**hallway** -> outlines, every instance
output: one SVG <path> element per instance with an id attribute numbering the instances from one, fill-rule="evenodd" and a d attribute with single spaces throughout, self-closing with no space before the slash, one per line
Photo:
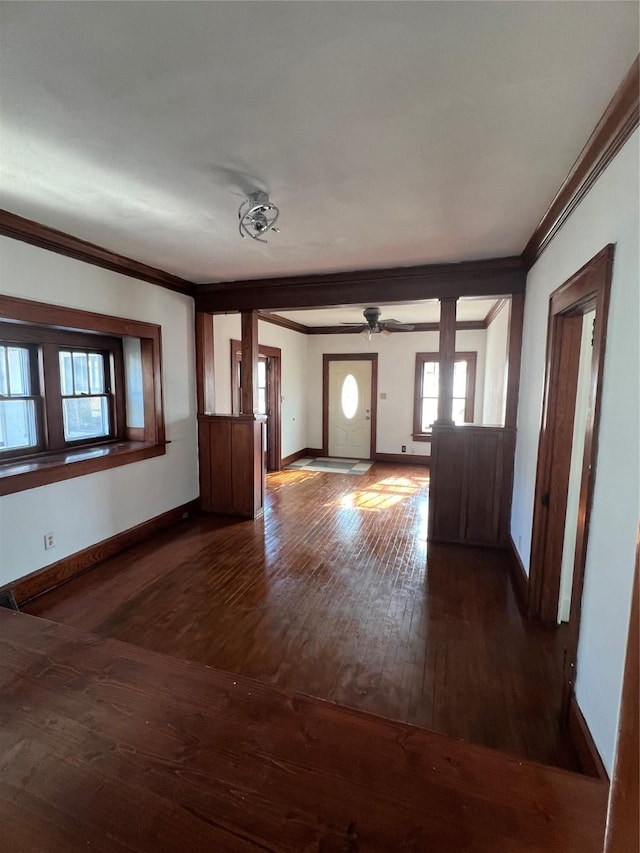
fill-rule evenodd
<path id="1" fill-rule="evenodd" d="M 523 621 L 509 579 L 507 555 L 499 551 L 427 545 L 428 468 L 376 464 L 363 476 L 289 471 L 268 475 L 265 518 L 254 522 L 199 516 L 114 558 L 23 608 L 29 613 L 129 643 L 412 724 L 540 762 L 577 770 L 575 755 L 558 727 L 560 639 L 557 633 Z"/>

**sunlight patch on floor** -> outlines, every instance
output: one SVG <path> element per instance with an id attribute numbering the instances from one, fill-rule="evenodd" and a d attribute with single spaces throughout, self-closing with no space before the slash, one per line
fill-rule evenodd
<path id="1" fill-rule="evenodd" d="M 388 509 L 394 506 L 419 492 L 429 481 L 428 477 L 415 478 L 399 477 L 388 477 L 361 490 L 356 490 L 325 506 L 329 507 L 336 506 L 372 511 L 378 511 Z"/>

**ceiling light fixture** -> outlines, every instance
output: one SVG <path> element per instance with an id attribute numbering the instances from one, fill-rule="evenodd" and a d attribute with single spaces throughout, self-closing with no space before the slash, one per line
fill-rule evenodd
<path id="1" fill-rule="evenodd" d="M 267 243 L 263 236 L 269 232 L 279 233 L 279 229 L 275 227 L 279 214 L 279 208 L 270 202 L 267 192 L 256 191 L 251 193 L 240 205 L 238 213 L 239 221 L 239 231 L 241 238 L 249 237 L 260 242 Z"/>

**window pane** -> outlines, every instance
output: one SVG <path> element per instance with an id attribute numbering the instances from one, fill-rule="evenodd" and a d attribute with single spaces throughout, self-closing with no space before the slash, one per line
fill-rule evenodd
<path id="1" fill-rule="evenodd" d="M 8 376 L 8 392 L 9 396 L 22 396 L 30 394 L 29 355 L 29 350 L 23 347 L 7 346 Z"/>
<path id="2" fill-rule="evenodd" d="M 0 452 L 20 448 L 35 447 L 37 443 L 35 404 L 33 400 L 17 400 L 0 400 Z"/>
<path id="3" fill-rule="evenodd" d="M 71 352 L 67 351 L 60 351 L 59 356 L 61 387 L 61 393 L 64 395 L 73 395 L 73 370 Z"/>
<path id="4" fill-rule="evenodd" d="M 423 366 L 423 378 L 422 397 L 437 397 L 439 393 L 438 387 L 439 385 L 439 366 L 437 362 L 425 362 Z"/>
<path id="5" fill-rule="evenodd" d="M 453 394 L 454 397 L 465 397 L 467 390 L 467 361 L 459 361 L 454 363 L 454 371 Z"/>
<path id="6" fill-rule="evenodd" d="M 258 392 L 258 412 L 262 414 L 266 414 L 266 394 L 264 388 L 260 388 Z"/>
<path id="7" fill-rule="evenodd" d="M 0 346 L 0 394 L 6 396 L 9 394 L 8 385 L 8 377 L 6 365 L 6 346 Z"/>
<path id="8" fill-rule="evenodd" d="M 452 418 L 456 424 L 460 424 L 465 423 L 465 397 L 461 398 L 454 398 L 452 408 Z"/>
<path id="9" fill-rule="evenodd" d="M 102 355 L 98 353 L 89 353 L 88 356 L 90 391 L 93 394 L 101 394 L 105 392 L 104 379 L 104 360 Z"/>
<path id="10" fill-rule="evenodd" d="M 343 381 L 341 396 L 341 405 L 343 414 L 346 419 L 351 420 L 356 414 L 358 407 L 359 398 L 357 381 L 352 374 L 348 374 Z"/>
<path id="11" fill-rule="evenodd" d="M 264 388 L 266 384 L 266 362 L 261 360 L 258 363 L 258 383 L 259 387 Z"/>
<path id="12" fill-rule="evenodd" d="M 72 354 L 73 360 L 73 368 L 75 391 L 75 395 L 84 394 L 89 394 L 87 354 L 83 352 L 75 352 Z"/>
<path id="13" fill-rule="evenodd" d="M 63 399 L 64 439 L 68 441 L 101 437 L 109 435 L 109 418 L 107 401 L 105 397 L 84 397 L 80 398 L 69 398 Z"/>
<path id="14" fill-rule="evenodd" d="M 437 398 L 423 398 L 422 403 L 421 432 L 423 432 L 430 429 L 437 416 L 438 403 Z"/>

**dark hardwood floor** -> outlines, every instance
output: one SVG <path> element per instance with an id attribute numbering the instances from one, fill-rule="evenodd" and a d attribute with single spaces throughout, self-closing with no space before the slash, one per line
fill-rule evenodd
<path id="1" fill-rule="evenodd" d="M 363 476 L 287 471 L 269 476 L 265 517 L 257 521 L 241 521 L 202 515 L 124 553 L 26 606 L 26 612 L 74 627 L 433 730 L 522 757 L 574 770 L 578 761 L 559 725 L 561 634 L 523 621 L 510 584 L 506 554 L 499 551 L 427 545 L 428 468 L 376 464 Z"/>
<path id="2" fill-rule="evenodd" d="M 491 750 L 229 674 L 7 610 L 0 612 L 0 849 L 17 853 L 126 853 L 155 853 L 269 851 L 280 853 L 595 853 L 602 850 L 608 787 L 600 780 L 512 758 Z"/>

